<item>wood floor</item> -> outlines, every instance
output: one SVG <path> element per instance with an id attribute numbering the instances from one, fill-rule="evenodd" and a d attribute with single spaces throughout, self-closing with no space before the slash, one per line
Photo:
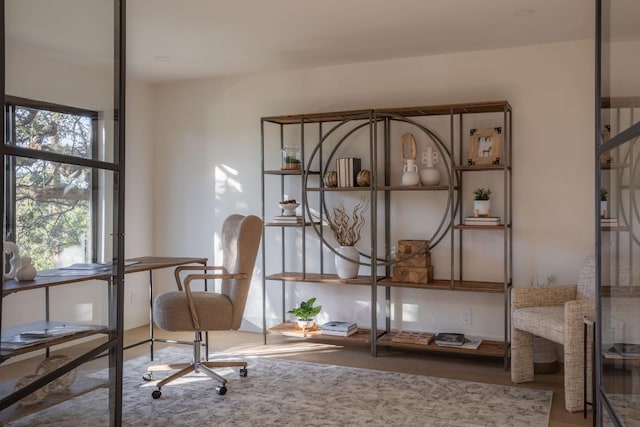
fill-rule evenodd
<path id="1" fill-rule="evenodd" d="M 340 346 L 316 341 L 312 342 L 283 336 L 269 335 L 265 346 L 262 334 L 243 332 L 217 332 L 210 334 L 210 352 L 234 353 L 240 357 L 252 355 L 286 358 L 295 360 L 401 372 L 463 380 L 515 386 L 510 380 L 509 372 L 504 370 L 502 360 L 437 355 L 397 349 L 378 347 L 378 357 L 372 357 L 368 345 L 358 345 Z M 549 375 L 538 375 L 535 382 L 518 386 L 553 391 L 553 400 L 549 425 L 553 427 L 572 426 L 592 426 L 591 411 L 585 420 L 582 413 L 569 413 L 564 408 L 563 381 L 562 372 Z M 0 366 L 0 379 L 14 378 L 33 372 L 34 360 L 26 360 Z M 125 346 L 148 338 L 148 327 L 138 327 L 125 332 Z M 190 341 L 194 336 L 190 333 L 170 333 L 158 330 L 156 337 Z M 146 344 L 125 351 L 125 360 L 148 354 L 150 345 Z M 64 349 L 66 355 L 80 354 L 88 345 L 88 343 Z M 174 344 L 155 343 L 155 349 Z M 92 363 L 104 368 L 104 359 Z"/>

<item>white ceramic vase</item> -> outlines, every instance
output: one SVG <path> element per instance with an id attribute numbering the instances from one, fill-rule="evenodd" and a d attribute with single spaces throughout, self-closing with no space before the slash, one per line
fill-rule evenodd
<path id="1" fill-rule="evenodd" d="M 20 261 L 19 248 L 16 243 L 8 241 L 3 241 L 3 254 L 9 255 L 9 263 L 10 269 L 7 273 L 3 268 L 3 275 L 5 280 L 13 279 L 15 277 L 17 270 L 20 265 Z M 5 266 L 6 269 L 6 263 Z"/>
<path id="2" fill-rule="evenodd" d="M 422 185 L 428 186 L 433 185 L 438 185 L 440 182 L 440 170 L 433 166 L 438 162 L 438 154 L 433 152 L 433 148 L 429 146 L 426 153 L 423 153 L 423 163 L 427 162 L 426 163 L 427 167 L 420 171 L 420 178 Z"/>
<path id="3" fill-rule="evenodd" d="M 17 268 L 15 278 L 18 281 L 30 281 L 34 280 L 37 274 L 37 269 L 33 266 L 31 257 L 23 257 L 20 261 L 20 266 Z"/>
<path id="4" fill-rule="evenodd" d="M 491 215 L 490 202 L 489 200 L 474 200 L 473 211 L 475 217 L 488 217 Z"/>
<path id="5" fill-rule="evenodd" d="M 414 159 L 407 159 L 407 164 L 403 168 L 403 174 L 401 179 L 402 185 L 407 186 L 414 186 L 420 184 L 420 177 L 418 173 L 418 168 L 416 164 Z"/>
<path id="6" fill-rule="evenodd" d="M 351 279 L 357 277 L 359 268 L 359 264 L 348 260 L 336 255 L 335 258 L 335 266 L 338 277 L 342 279 Z M 341 246 L 335 250 L 340 254 L 352 260 L 359 260 L 359 251 L 353 246 Z"/>

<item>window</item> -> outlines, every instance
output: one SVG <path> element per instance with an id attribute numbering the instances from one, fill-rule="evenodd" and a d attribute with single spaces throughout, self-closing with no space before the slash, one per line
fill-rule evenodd
<path id="1" fill-rule="evenodd" d="M 6 175 L 5 188 L 6 199 L 5 240 L 16 241 L 22 256 L 31 255 L 34 265 L 40 270 L 82 262 L 92 262 L 96 260 L 97 228 L 97 175 L 92 168 L 26 157 L 9 157 L 5 166 Z M 97 137 L 98 112 L 16 98 L 6 97 L 7 143 L 31 149 L 90 159 L 96 159 L 98 150 Z"/>

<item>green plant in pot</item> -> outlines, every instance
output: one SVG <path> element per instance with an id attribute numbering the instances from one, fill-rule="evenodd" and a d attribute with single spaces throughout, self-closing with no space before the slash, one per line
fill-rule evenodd
<path id="1" fill-rule="evenodd" d="M 473 192 L 474 196 L 474 200 L 473 211 L 475 217 L 489 217 L 491 214 L 490 204 L 490 200 L 491 190 L 487 188 L 476 188 Z"/>
<path id="2" fill-rule="evenodd" d="M 296 318 L 298 327 L 302 329 L 307 329 L 311 328 L 315 325 L 315 321 L 314 317 L 318 315 L 322 311 L 322 306 L 313 306 L 316 301 L 316 297 L 312 297 L 306 301 L 302 301 L 299 306 L 288 311 L 288 313 L 294 315 Z"/>

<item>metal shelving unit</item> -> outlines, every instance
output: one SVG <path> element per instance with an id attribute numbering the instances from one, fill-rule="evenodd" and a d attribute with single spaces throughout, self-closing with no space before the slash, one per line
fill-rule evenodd
<path id="1" fill-rule="evenodd" d="M 376 355 L 378 345 L 405 347 L 392 341 L 389 308 L 392 288 L 409 288 L 467 292 L 504 293 L 504 341 L 485 341 L 477 351 L 464 353 L 505 358 L 505 366 L 508 358 L 508 308 L 512 274 L 511 179 L 511 107 L 507 101 L 489 102 L 349 111 L 266 117 L 261 119 L 262 151 L 262 217 L 269 226 L 264 228 L 262 261 L 265 268 L 263 279 L 263 309 L 266 310 L 266 291 L 271 282 L 279 282 L 281 286 L 283 311 L 282 322 L 286 320 L 284 310 L 286 287 L 288 283 L 302 282 L 322 284 L 343 284 L 370 287 L 372 307 L 376 306 L 379 290 L 384 290 L 386 310 L 383 329 L 378 327 L 378 314 L 375 309 L 371 309 L 371 327 L 368 331 L 372 355 Z M 445 215 L 431 239 L 430 250 L 448 234 L 451 239 L 451 261 L 449 278 L 437 280 L 427 284 L 403 283 L 391 281 L 391 232 L 394 222 L 390 211 L 393 195 L 405 192 L 419 193 L 438 192 L 449 193 Z M 308 271 L 306 255 L 308 232 L 316 230 L 322 250 L 323 243 L 333 251 L 324 238 L 320 220 L 326 210 L 325 197 L 337 197 L 341 194 L 350 195 L 360 194 L 368 198 L 370 238 L 369 252 L 361 255 L 369 260 L 370 274 L 344 280 L 333 274 L 325 274 L 324 255 L 320 256 L 319 268 L 313 272 Z M 448 183 L 432 186 L 402 186 L 392 182 L 391 149 L 391 129 L 397 123 L 404 123 L 426 133 L 432 132 L 415 119 L 428 116 L 448 116 L 450 121 L 448 143 L 439 142 L 439 151 L 446 155 Z M 463 205 L 462 194 L 463 175 L 470 173 L 503 173 L 504 226 L 463 226 L 462 209 Z M 503 133 L 504 156 L 502 164 L 470 166 L 463 163 L 462 154 L 465 141 L 465 118 L 469 115 L 486 113 L 503 115 L 500 123 Z M 472 281 L 463 274 L 462 255 L 463 234 L 472 232 L 502 232 L 504 244 L 501 282 Z M 331 188 L 323 186 L 322 177 L 329 169 L 340 148 L 355 132 L 366 132 L 369 143 L 368 152 L 364 155 L 362 168 L 371 171 L 371 184 L 365 187 Z M 287 175 L 293 175 L 302 199 L 304 224 L 289 226 L 270 223 L 266 211 L 266 203 L 274 203 L 274 186 L 266 182 L 269 175 L 280 175 L 280 197 L 284 197 Z M 303 160 L 303 169 L 296 173 L 265 169 L 265 155 L 273 144 L 266 135 L 266 126 L 276 126 L 279 131 L 281 149 L 285 143 L 285 127 L 296 127 Z M 282 227 L 280 238 L 282 262 L 280 271 L 268 272 L 267 253 L 270 249 L 266 233 L 267 228 Z M 290 271 L 285 264 L 289 247 L 297 247 L 301 264 L 301 271 Z M 444 352 L 464 352 L 460 349 L 437 347 L 433 345 L 411 345 L 407 347 Z M 297 246 L 290 246 L 285 229 L 299 230 L 300 235 Z M 270 329 L 274 334 L 291 329 L 285 323 Z M 310 196 L 319 205 L 318 213 L 310 210 Z M 263 323 L 265 344 L 268 330 L 265 310 Z M 317 125 L 317 137 L 310 141 L 309 135 L 316 132 L 309 128 Z M 378 228 L 383 230 L 384 238 L 378 239 Z M 307 338 L 327 339 L 316 334 Z M 337 338 L 354 341 L 353 337 Z M 362 341 L 362 334 L 358 334 L 357 341 Z M 318 183 L 310 183 L 317 177 Z"/>

